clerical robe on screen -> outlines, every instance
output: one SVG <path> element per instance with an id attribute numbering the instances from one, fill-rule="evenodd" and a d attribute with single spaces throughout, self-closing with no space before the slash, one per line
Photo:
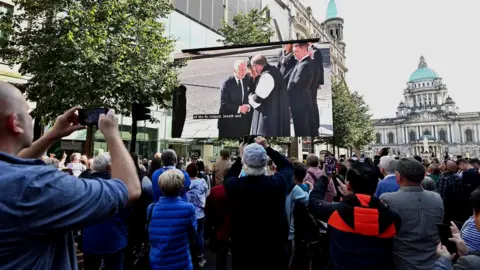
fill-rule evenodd
<path id="1" fill-rule="evenodd" d="M 259 136 L 290 137 L 290 122 L 289 105 L 286 86 L 281 73 L 276 67 L 269 65 L 264 55 L 257 55 L 251 59 L 251 65 L 260 76 L 255 89 L 255 93 L 249 95 L 249 103 L 254 110 L 250 134 Z"/>

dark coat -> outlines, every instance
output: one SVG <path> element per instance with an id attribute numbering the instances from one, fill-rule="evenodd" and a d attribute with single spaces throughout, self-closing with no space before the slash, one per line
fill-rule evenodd
<path id="1" fill-rule="evenodd" d="M 287 90 L 295 132 L 295 137 L 312 136 L 310 127 L 313 104 L 310 93 L 313 80 L 314 72 L 313 60 L 309 57 L 304 57 L 295 67 L 288 83 Z"/>
<path id="2" fill-rule="evenodd" d="M 278 68 L 283 77 L 285 81 L 285 83 L 288 83 L 291 74 L 297 63 L 297 61 L 294 56 L 293 53 L 285 54 L 286 53 L 282 50 L 279 54 L 279 60 L 276 67 Z"/>
<path id="3" fill-rule="evenodd" d="M 186 88 L 180 87 L 175 91 L 173 96 L 172 107 L 172 138 L 181 138 L 183 130 L 186 117 L 187 107 Z"/>
<path id="4" fill-rule="evenodd" d="M 344 198 L 341 203 L 330 203 L 323 200 L 325 192 L 325 184 L 319 181 L 310 194 L 309 203 L 309 212 L 317 218 L 328 223 L 327 233 L 330 240 L 330 252 L 334 269 L 344 269 L 375 270 L 393 269 L 393 243 L 395 236 L 400 229 L 401 224 L 401 220 L 400 216 L 377 198 L 373 196 L 358 194 L 350 195 Z"/>
<path id="5" fill-rule="evenodd" d="M 312 131 L 312 136 L 319 136 L 320 119 L 319 110 L 317 102 L 317 96 L 320 86 L 324 84 L 324 75 L 323 58 L 322 54 L 320 50 L 314 46 L 312 46 L 313 54 L 312 61 L 314 69 L 314 77 L 312 81 L 311 92 L 310 91 L 312 102 L 313 100 L 312 107 L 311 125 Z"/>
<path id="6" fill-rule="evenodd" d="M 289 227 L 286 215 L 285 202 L 288 192 L 293 186 L 293 166 L 286 157 L 271 148 L 266 148 L 267 153 L 277 166 L 278 172 L 271 176 L 267 175 L 239 177 L 242 167 L 241 157 L 239 157 L 228 172 L 228 178 L 225 183 L 226 194 L 231 211 L 231 241 L 233 265 L 233 269 L 267 269 L 284 270 L 288 269 L 287 247 Z"/>
<path id="7" fill-rule="evenodd" d="M 255 108 L 254 108 L 253 117 L 251 126 L 250 135 L 268 136 L 277 137 L 290 137 L 290 119 L 288 105 L 289 107 L 286 86 L 278 69 L 270 65 L 266 65 L 263 70 L 260 76 L 259 83 L 262 79 L 262 77 L 270 76 L 273 78 L 274 84 L 273 89 L 268 93 L 264 93 L 260 94 L 259 92 L 254 93 L 251 98 L 256 103 L 261 105 Z"/>
<path id="8" fill-rule="evenodd" d="M 219 114 L 224 115 L 239 115 L 239 107 L 245 104 L 248 104 L 248 88 L 249 82 L 247 78 L 243 78 L 243 100 L 242 97 L 242 91 L 241 86 L 238 85 L 234 76 L 230 76 L 221 86 L 221 102 Z M 219 138 L 225 138 L 242 137 L 250 134 L 250 123 L 248 114 L 242 114 L 240 118 L 222 118 L 218 120 Z"/>

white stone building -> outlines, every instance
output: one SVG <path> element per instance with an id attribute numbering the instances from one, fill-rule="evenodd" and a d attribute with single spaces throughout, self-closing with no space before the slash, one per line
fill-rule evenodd
<path id="1" fill-rule="evenodd" d="M 367 147 L 364 152 L 372 156 L 375 151 L 384 147 L 391 147 L 391 154 L 403 156 L 422 155 L 420 156 L 433 155 L 442 158 L 446 155 L 460 155 L 474 157 L 480 155 L 480 112 L 469 112 L 461 113 L 453 100 L 448 94 L 448 90 L 442 79 L 433 69 L 429 68 L 423 56 L 419 60 L 418 69 L 411 75 L 403 94 L 405 99 L 400 102 L 395 118 L 373 119 L 373 123 L 375 130 L 375 142 Z M 428 149 L 425 149 L 425 141 L 428 141 Z"/>

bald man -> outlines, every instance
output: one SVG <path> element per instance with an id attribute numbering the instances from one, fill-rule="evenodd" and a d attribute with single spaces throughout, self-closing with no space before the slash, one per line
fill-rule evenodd
<path id="1" fill-rule="evenodd" d="M 459 177 L 458 173 L 458 167 L 455 161 L 448 160 L 446 163 L 446 171 L 440 177 L 438 183 L 437 191 L 440 195 L 444 201 L 445 215 L 445 224 L 449 224 L 450 221 L 455 221 L 462 222 L 466 221 L 471 214 L 471 210 L 469 210 L 469 202 L 468 200 L 470 195 L 468 192 L 464 193 L 463 191 L 465 188 L 461 185 L 464 181 Z"/>
<path id="2" fill-rule="evenodd" d="M 242 60 L 237 60 L 234 64 L 232 75 L 228 77 L 221 87 L 221 101 L 219 114 L 226 116 L 232 116 L 227 118 L 225 117 L 218 120 L 219 138 L 231 138 L 249 135 L 250 127 L 250 116 L 252 112 L 250 105 L 248 105 L 248 88 L 249 82 L 246 77 L 247 71 L 247 62 Z"/>
<path id="3" fill-rule="evenodd" d="M 98 222 L 110 216 L 140 196 L 140 183 L 132 160 L 121 139 L 113 109 L 106 115 L 100 115 L 99 129 L 105 137 L 112 157 L 111 176 L 117 180 L 105 181 L 80 179 L 60 171 L 53 166 L 47 165 L 40 159 L 52 144 L 75 131 L 86 128 L 79 125 L 75 107 L 58 117 L 55 124 L 48 133 L 33 143 L 33 123 L 26 100 L 18 89 L 8 83 L 0 82 L 0 232 L 0 269 L 77 269 L 76 254 L 72 230 L 86 224 Z"/>
<path id="4" fill-rule="evenodd" d="M 249 103 L 254 109 L 251 126 L 250 135 L 277 137 L 290 137 L 290 123 L 289 106 L 286 85 L 281 73 L 277 68 L 269 64 L 265 56 L 261 55 L 256 55 L 251 60 L 251 66 L 260 75 L 259 80 L 254 93 L 251 93 L 248 98 Z"/>

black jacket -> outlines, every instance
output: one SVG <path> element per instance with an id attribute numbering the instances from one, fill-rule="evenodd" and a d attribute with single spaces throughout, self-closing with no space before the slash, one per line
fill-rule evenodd
<path id="1" fill-rule="evenodd" d="M 287 84 L 290 78 L 290 76 L 297 63 L 297 61 L 294 56 L 293 53 L 285 54 L 283 50 L 279 53 L 279 60 L 276 67 L 278 68 L 284 79 L 286 84 Z"/>
<path id="2" fill-rule="evenodd" d="M 285 201 L 289 191 L 293 185 L 293 166 L 286 158 L 272 148 L 266 148 L 267 154 L 277 166 L 278 172 L 270 176 L 266 175 L 239 177 L 242 169 L 241 158 L 237 158 L 228 173 L 228 178 L 224 184 L 227 198 L 231 211 L 231 243 L 234 269 L 279 269 L 284 270 L 288 269 L 287 246 L 289 228 L 285 210 Z"/>

